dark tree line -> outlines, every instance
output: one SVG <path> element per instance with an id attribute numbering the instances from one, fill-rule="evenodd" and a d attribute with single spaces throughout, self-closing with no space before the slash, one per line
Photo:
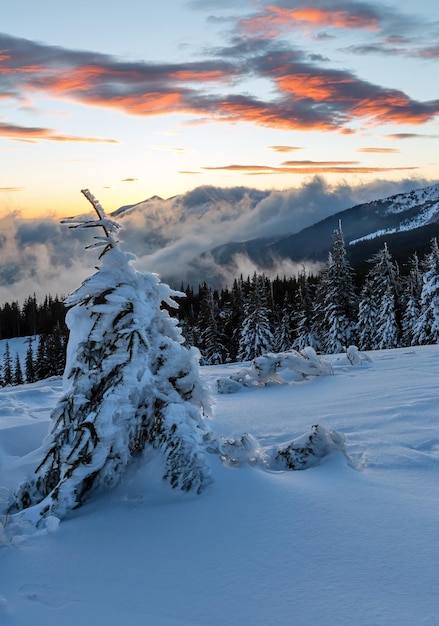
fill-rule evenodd
<path id="1" fill-rule="evenodd" d="M 26 297 L 21 307 L 17 301 L 10 303 L 7 302 L 0 307 L 0 339 L 9 339 L 15 337 L 24 337 L 52 333 L 55 327 L 65 328 L 65 318 L 66 310 L 63 302 L 64 298 L 53 297 L 48 294 L 42 303 L 37 302 L 36 295 Z"/>
<path id="2" fill-rule="evenodd" d="M 432 239 L 430 251 L 420 261 L 415 252 L 401 268 L 394 260 L 386 244 L 369 259 L 366 274 L 356 275 L 348 260 L 342 230 L 334 230 L 332 248 L 324 268 L 317 276 L 309 273 L 304 269 L 296 276 L 270 278 L 264 274 L 236 278 L 230 288 L 214 289 L 205 282 L 196 288 L 180 286 L 185 298 L 178 298 L 179 307 L 177 314 L 186 345 L 199 347 L 204 364 L 220 364 L 233 361 L 249 360 L 266 352 L 278 352 L 310 346 L 323 353 L 338 353 L 355 344 L 360 350 L 382 349 L 439 342 L 439 251 L 436 239 Z M 19 336 L 38 336 L 29 345 L 25 366 L 6 348 L 1 369 L 1 384 L 19 384 L 61 374 L 64 368 L 67 331 L 64 320 L 66 311 L 62 300 L 48 296 L 40 305 L 33 296 L 28 298 L 21 307 L 16 303 L 0 307 L 0 323 L 4 338 Z"/>
<path id="3" fill-rule="evenodd" d="M 192 287 L 182 288 L 187 296 L 181 300 L 178 314 L 187 344 L 199 347 L 205 364 L 216 364 L 238 360 L 249 360 L 265 352 L 278 352 L 310 346 L 323 353 L 338 353 L 355 344 L 360 350 L 384 349 L 439 342 L 439 251 L 436 238 L 432 240 L 430 251 L 419 261 L 417 254 L 413 254 L 402 268 L 395 262 L 386 244 L 369 259 L 367 272 L 361 276 L 356 275 L 347 258 L 342 229 L 334 230 L 333 245 L 325 266 L 319 275 L 315 276 L 303 270 L 296 276 L 271 279 L 265 275 L 256 273 L 251 277 L 236 279 L 231 288 L 216 290 L 203 283 L 196 292 Z"/>
<path id="4" fill-rule="evenodd" d="M 68 336 L 66 331 L 57 326 L 49 333 L 41 334 L 35 337 L 29 336 L 27 340 L 27 347 L 24 362 L 20 358 L 18 354 L 12 355 L 8 340 L 6 341 L 2 361 L 0 365 L 0 386 L 17 385 L 25 383 L 31 383 L 54 376 L 62 375 L 65 367 L 66 349 Z"/>

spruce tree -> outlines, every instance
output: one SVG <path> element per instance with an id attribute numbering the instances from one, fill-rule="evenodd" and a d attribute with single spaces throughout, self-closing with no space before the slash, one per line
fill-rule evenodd
<path id="1" fill-rule="evenodd" d="M 200 291 L 200 310 L 198 326 L 200 339 L 198 346 L 203 357 L 203 362 L 208 365 L 219 364 L 225 362 L 227 355 L 226 340 L 222 328 L 222 320 L 218 304 L 218 298 L 215 299 L 211 287 L 210 289 L 205 282 Z"/>
<path id="2" fill-rule="evenodd" d="M 16 353 L 13 372 L 13 385 L 22 385 L 24 381 L 22 371 L 21 365 L 18 353 Z"/>
<path id="3" fill-rule="evenodd" d="M 394 262 L 386 244 L 368 261 L 373 265 L 366 276 L 361 295 L 360 313 L 357 326 L 360 339 L 360 349 L 370 349 L 392 348 L 400 346 L 400 335 L 401 331 L 399 315 L 400 282 L 398 266 Z"/>
<path id="4" fill-rule="evenodd" d="M 420 313 L 414 329 L 412 344 L 428 344 L 439 343 L 439 249 L 437 240 L 435 237 L 431 243 L 431 252 L 425 256 L 424 263 L 423 284 L 420 303 Z"/>
<path id="5" fill-rule="evenodd" d="M 354 331 L 357 314 L 357 298 L 355 293 L 353 277 L 353 270 L 347 259 L 343 233 L 340 225 L 338 229 L 334 231 L 333 236 L 334 240 L 331 252 L 328 259 L 326 269 L 323 274 L 319 291 L 322 304 L 321 332 L 323 340 L 323 350 L 327 353 L 339 353 L 355 341 Z"/>
<path id="6" fill-rule="evenodd" d="M 419 265 L 419 261 L 416 252 L 409 260 L 409 273 L 404 282 L 403 305 L 403 312 L 401 324 L 402 328 L 402 345 L 408 346 L 413 344 L 415 328 L 420 314 L 420 309 L 422 289 L 422 274 Z"/>
<path id="7" fill-rule="evenodd" d="M 4 386 L 13 385 L 13 374 L 12 359 L 10 354 L 10 350 L 8 341 L 6 341 L 4 354 L 3 361 L 3 375 L 2 377 Z"/>
<path id="8" fill-rule="evenodd" d="M 48 335 L 44 334 L 40 334 L 38 340 L 36 354 L 34 363 L 34 367 L 36 380 L 43 380 L 49 378 L 52 374 L 50 364 L 48 346 Z"/>
<path id="9" fill-rule="evenodd" d="M 399 345 L 399 337 L 400 333 L 396 317 L 395 299 L 393 291 L 390 285 L 389 285 L 382 299 L 380 309 L 380 315 L 377 321 L 377 337 L 378 341 L 377 348 L 381 350 L 396 347 Z"/>
<path id="10" fill-rule="evenodd" d="M 234 280 L 232 288 L 224 305 L 223 314 L 224 314 L 223 323 L 224 334 L 227 338 L 227 349 L 230 360 L 236 360 L 238 356 L 240 336 L 240 331 L 244 317 L 244 307 L 243 280 L 242 276 Z"/>
<path id="11" fill-rule="evenodd" d="M 257 275 L 255 271 L 252 279 L 250 293 L 245 308 L 245 315 L 240 332 L 239 352 L 238 359 L 243 361 L 250 360 L 267 352 L 273 349 L 274 341 L 270 318 L 271 310 L 269 306 L 269 298 L 267 280 L 264 275 Z"/>
<path id="12" fill-rule="evenodd" d="M 357 326 L 357 338 L 359 350 L 373 350 L 376 346 L 376 337 L 377 333 L 376 329 L 378 309 L 378 304 L 376 300 L 373 281 L 366 275 L 360 294 L 359 307 Z"/>
<path id="13" fill-rule="evenodd" d="M 66 321 L 70 331 L 64 380 L 64 393 L 52 413 L 52 429 L 45 441 L 44 455 L 33 476 L 22 484 L 16 493 L 9 512 L 29 509 L 26 516 L 37 524 L 50 514 L 62 518 L 94 492 L 117 485 L 127 466 L 140 457 L 147 460 L 157 455 L 161 458 L 164 480 L 173 487 L 185 491 L 201 492 L 210 482 L 210 472 L 205 456 L 204 439 L 209 433 L 204 416 L 209 410 L 209 397 L 199 373 L 197 350 L 183 347 L 183 338 L 175 320 L 162 305 L 176 306 L 172 296 L 180 295 L 153 274 L 137 272 L 130 263 L 135 257 L 122 251 L 115 236 L 119 225 L 108 219 L 99 203 L 87 189 L 82 191 L 98 213 L 98 219 L 66 220 L 69 226 L 75 228 L 101 227 L 105 233 L 89 248 L 102 247 L 100 268 L 66 299 L 68 309 Z"/>
<path id="14" fill-rule="evenodd" d="M 315 350 L 319 350 L 321 344 L 319 336 L 318 329 L 314 324 L 314 313 L 313 292 L 311 288 L 309 278 L 306 274 L 304 267 L 298 277 L 298 290 L 295 299 L 295 310 L 293 324 L 295 328 L 296 339 L 293 347 L 300 351 L 309 346 Z"/>
<path id="15" fill-rule="evenodd" d="M 274 338 L 274 347 L 277 352 L 284 352 L 292 349 L 295 342 L 296 337 L 293 326 L 293 312 L 291 304 L 289 303 L 287 295 L 285 295 L 284 301 L 280 316 L 279 322 L 277 326 Z"/>
<path id="16" fill-rule="evenodd" d="M 27 339 L 28 347 L 26 352 L 25 367 L 25 375 L 26 383 L 32 383 L 37 380 L 36 376 L 34 360 L 33 347 L 32 348 L 33 340 L 30 336 L 28 340 Z"/>

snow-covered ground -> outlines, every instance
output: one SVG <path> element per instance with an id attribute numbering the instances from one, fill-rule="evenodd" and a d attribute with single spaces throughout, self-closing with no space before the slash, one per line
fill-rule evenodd
<path id="1" fill-rule="evenodd" d="M 246 388 L 231 395 L 217 395 L 215 381 L 240 368 L 239 364 L 201 368 L 215 399 L 212 427 L 217 435 L 236 436 L 248 431 L 264 446 L 288 441 L 306 432 L 316 423 L 345 434 L 350 462 L 340 451 L 324 459 L 319 466 L 300 472 L 270 472 L 254 467 L 224 467 L 216 456 L 211 458 L 214 483 L 200 496 L 179 494 L 161 484 L 154 463 L 131 470 L 117 490 L 90 501 L 57 527 L 31 535 L 26 526 L 4 539 L 0 554 L 0 623 L 5 626 L 146 626 L 244 626 L 437 625 L 439 618 L 438 574 L 439 570 L 439 451 L 438 401 L 439 345 L 369 353 L 372 362 L 352 367 L 343 355 L 330 356 L 335 374 L 289 385 Z M 0 495 L 5 501 L 8 493 L 37 462 L 39 445 L 48 429 L 50 411 L 61 393 L 61 379 L 55 378 L 34 384 L 0 389 Z"/>

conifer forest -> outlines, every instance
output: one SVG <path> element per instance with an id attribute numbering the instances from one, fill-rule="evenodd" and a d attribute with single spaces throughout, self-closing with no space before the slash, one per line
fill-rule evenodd
<path id="1" fill-rule="evenodd" d="M 297 275 L 271 278 L 263 273 L 237 277 L 230 286 L 215 290 L 205 282 L 197 287 L 180 285 L 181 297 L 177 298 L 179 309 L 172 314 L 178 318 L 186 344 L 200 349 L 202 364 L 207 365 L 249 360 L 268 352 L 300 351 L 309 346 L 321 353 L 340 353 L 354 344 L 360 351 L 439 343 L 439 250 L 437 240 L 433 239 L 428 253 L 421 259 L 414 253 L 401 268 L 395 261 L 387 244 L 369 259 L 367 272 L 361 276 L 356 274 L 348 259 L 342 230 L 334 230 L 332 248 L 324 267 L 318 275 L 309 274 L 304 267 Z M 19 302 L 5 303 L 0 308 L 0 338 L 29 337 L 25 363 L 10 351 L 8 343 L 0 358 L 2 386 L 31 382 L 63 373 L 68 332 L 65 323 L 66 309 L 62 298 L 47 296 L 43 303 L 38 303 L 35 296 L 29 296 L 20 307 Z"/>

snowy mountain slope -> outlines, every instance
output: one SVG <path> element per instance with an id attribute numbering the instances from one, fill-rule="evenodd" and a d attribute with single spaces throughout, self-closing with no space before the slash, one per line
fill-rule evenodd
<path id="1" fill-rule="evenodd" d="M 6 626 L 105 625 L 203 626 L 280 625 L 285 624 L 335 626 L 342 624 L 397 626 L 436 625 L 439 608 L 436 586 L 439 551 L 437 532 L 439 520 L 439 440 L 437 432 L 437 368 L 439 345 L 370 353 L 371 362 L 358 366 L 349 365 L 344 355 L 331 355 L 335 375 L 288 385 L 248 389 L 229 395 L 217 395 L 216 380 L 240 368 L 241 364 L 201 368 L 215 400 L 212 428 L 217 435 L 234 436 L 250 431 L 263 446 L 283 442 L 308 431 L 311 424 L 319 423 L 346 436 L 352 468 L 341 452 L 327 458 L 320 466 L 301 472 L 269 472 L 247 466 L 233 468 L 222 466 L 217 457 L 211 459 L 214 482 L 204 495 L 185 497 L 163 487 L 154 463 L 133 468 L 119 488 L 90 502 L 50 531 L 31 536 L 26 527 L 16 529 L 17 534 L 0 549 L 0 622 Z M 11 489 L 34 467 L 53 404 L 62 392 L 60 378 L 0 391 L 0 487 Z"/>
<path id="2" fill-rule="evenodd" d="M 392 228 L 382 229 L 359 238 L 348 242 L 351 245 L 366 239 L 371 239 L 402 231 L 410 231 L 439 221 L 439 185 L 429 187 L 415 190 L 407 194 L 398 194 L 382 201 L 385 207 L 384 216 L 397 215 L 401 215 L 401 219 L 398 225 Z"/>
<path id="3" fill-rule="evenodd" d="M 414 235 L 423 246 L 428 245 L 430 239 L 439 232 L 439 184 L 424 188 L 358 205 L 336 213 L 296 233 L 279 238 L 275 242 L 262 239 L 222 245 L 211 251 L 211 255 L 219 264 L 228 264 L 238 255 L 245 255 L 261 266 L 268 267 L 280 259 L 288 259 L 297 263 L 307 260 L 325 261 L 333 242 L 332 233 L 341 224 L 346 242 L 357 249 L 350 251 L 348 245 L 348 254 L 352 254 L 357 262 L 363 261 L 371 255 L 370 245 L 363 249 L 358 244 L 364 241 L 377 239 L 374 253 L 382 243 L 377 238 L 385 236 L 391 249 L 391 242 L 394 235 L 406 232 L 417 231 Z M 403 246 L 410 248 L 409 240 Z M 412 253 L 411 248 L 405 257 Z"/>
<path id="4" fill-rule="evenodd" d="M 131 248 L 139 258 L 145 257 L 145 267 L 159 272 L 164 279 L 173 284 L 189 279 L 191 283 L 207 281 L 217 284 L 223 275 L 237 276 L 242 270 L 246 258 L 251 263 L 268 270 L 285 262 L 324 261 L 332 244 L 332 233 L 341 220 L 346 242 L 361 242 L 379 236 L 411 231 L 433 223 L 439 228 L 439 185 L 417 189 L 345 208 L 351 197 L 340 196 L 324 188 L 314 189 L 310 183 L 309 188 L 294 192 L 264 192 L 249 188 L 233 188 L 199 187 L 188 193 L 165 200 L 155 197 L 135 205 L 124 206 L 112 214 L 123 222 Z M 361 257 L 362 248 L 357 246 L 355 254 Z M 175 258 L 179 258 L 178 270 L 175 264 Z"/>

